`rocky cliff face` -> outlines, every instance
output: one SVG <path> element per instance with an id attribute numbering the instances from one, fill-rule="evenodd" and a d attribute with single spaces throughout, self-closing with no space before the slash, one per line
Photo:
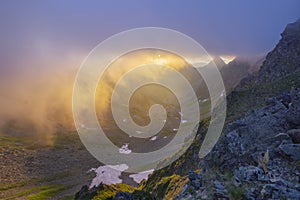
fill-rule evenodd
<path id="1" fill-rule="evenodd" d="M 299 141 L 300 133 L 300 101 L 299 97 L 300 93 L 299 89 L 292 88 L 290 92 L 282 94 L 276 97 L 268 99 L 265 107 L 253 110 L 245 117 L 235 121 L 229 124 L 222 138 L 211 154 L 206 160 L 208 168 L 203 176 L 207 178 L 207 174 L 212 173 L 211 168 L 218 168 L 219 177 L 215 181 L 221 182 L 228 191 L 223 193 L 222 197 L 228 198 L 234 194 L 228 190 L 242 190 L 241 196 L 248 199 L 270 199 L 268 198 L 279 199 L 285 198 L 292 199 L 300 199 L 300 166 L 298 161 L 300 160 L 300 145 Z M 229 180 L 223 179 L 226 172 L 232 176 Z M 211 191 L 215 196 L 218 195 L 215 191 Z"/>
<path id="2" fill-rule="evenodd" d="M 247 89 L 255 84 L 264 83 L 271 81 L 277 80 L 286 76 L 300 69 L 300 19 L 295 22 L 287 25 L 287 26 L 281 35 L 281 39 L 274 49 L 268 54 L 259 72 L 255 75 L 249 76 L 243 80 L 241 82 L 237 89 L 240 90 Z"/>
<path id="3" fill-rule="evenodd" d="M 236 59 L 223 66 L 220 70 L 224 83 L 224 84 L 226 91 L 227 94 L 231 93 L 234 88 L 239 84 L 241 80 L 249 75 L 249 70 L 251 67 L 249 63 Z"/>

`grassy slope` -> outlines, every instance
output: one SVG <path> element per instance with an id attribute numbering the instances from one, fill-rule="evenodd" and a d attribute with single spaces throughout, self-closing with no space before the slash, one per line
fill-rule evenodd
<path id="1" fill-rule="evenodd" d="M 0 179 L 0 199 L 14 199 L 18 198 L 25 199 L 47 199 L 55 197 L 55 199 L 74 199 L 74 191 L 70 193 L 70 191 L 74 190 L 73 187 L 77 187 L 76 184 L 69 181 L 73 177 L 78 176 L 78 169 L 70 169 L 62 171 L 51 170 L 51 165 L 49 169 L 51 171 L 48 175 L 34 178 L 29 177 L 27 173 L 18 180 L 11 182 L 2 182 Z M 10 151 L 10 159 L 16 159 L 21 157 L 29 157 L 42 150 L 49 149 L 50 154 L 53 148 L 53 154 L 62 154 L 62 156 L 66 154 L 63 150 L 67 148 L 75 148 L 81 149 L 83 148 L 77 134 L 58 134 L 54 136 L 54 144 L 51 146 L 47 146 L 35 143 L 31 137 L 26 137 L 20 136 L 16 137 L 1 133 L 0 134 L 0 155 L 5 157 L 1 160 L 5 160 L 6 151 Z M 22 163 L 14 163 L 14 169 L 23 168 Z M 0 168 L 6 169 L 5 166 L 0 164 Z M 34 166 L 33 170 L 37 170 L 38 166 Z M 14 173 L 23 173 L 23 171 L 17 171 Z M 69 145 L 73 143 L 73 147 Z M 50 163 L 54 161 L 49 160 Z M 26 161 L 26 158 L 23 160 Z"/>
<path id="2" fill-rule="evenodd" d="M 285 91 L 290 91 L 292 86 L 300 87 L 300 69 L 298 71 L 280 79 L 276 80 L 272 82 L 262 83 L 264 84 L 255 85 L 246 90 L 240 91 L 235 91 L 230 94 L 228 98 L 227 121 L 228 122 L 232 121 L 238 118 L 242 117 L 249 111 L 253 109 L 261 107 L 265 104 L 265 100 L 270 97 L 273 97 Z"/>

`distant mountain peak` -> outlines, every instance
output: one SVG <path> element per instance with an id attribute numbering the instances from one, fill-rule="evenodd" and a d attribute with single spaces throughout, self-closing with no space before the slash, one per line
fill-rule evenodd
<path id="1" fill-rule="evenodd" d="M 226 65 L 226 64 L 222 58 L 218 56 L 212 56 L 213 60 L 213 61 L 215 64 L 219 69 L 225 65 Z"/>

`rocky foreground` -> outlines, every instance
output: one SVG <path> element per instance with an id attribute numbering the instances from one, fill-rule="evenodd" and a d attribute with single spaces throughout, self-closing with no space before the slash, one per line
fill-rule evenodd
<path id="1" fill-rule="evenodd" d="M 175 199 L 300 199 L 300 93 L 300 89 L 293 88 L 290 92 L 268 99 L 265 107 L 253 110 L 245 117 L 232 122 L 228 125 L 227 129 L 217 145 L 203 163 L 203 169 L 199 172 L 190 171 L 180 193 L 172 197 Z M 124 192 L 124 186 L 106 186 L 102 184 L 89 190 L 86 185 L 76 195 L 76 199 L 91 199 L 106 190 L 109 191 L 113 188 L 115 194 L 112 199 L 162 199 L 156 197 L 145 191 L 140 190 L 136 188 L 127 188 Z"/>
<path id="2" fill-rule="evenodd" d="M 231 197 L 238 199 L 300 199 L 300 96 L 300 89 L 293 88 L 290 93 L 285 93 L 276 97 L 268 99 L 266 106 L 262 108 L 253 110 L 245 117 L 235 121 L 229 124 L 227 130 L 220 141 L 211 154 L 206 160 L 206 167 L 201 173 L 189 172 L 189 181 L 177 199 L 204 199 L 209 197 L 229 199 Z M 213 178 L 211 175 L 215 173 Z M 213 168 L 217 168 L 217 171 Z"/>

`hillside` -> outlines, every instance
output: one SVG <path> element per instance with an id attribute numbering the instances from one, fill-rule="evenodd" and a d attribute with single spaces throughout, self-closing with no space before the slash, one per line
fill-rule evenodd
<path id="1" fill-rule="evenodd" d="M 284 31 L 282 32 L 280 41 L 272 51 L 268 53 L 264 62 L 260 69 L 259 73 L 248 77 L 241 81 L 240 85 L 237 88 L 237 90 L 243 90 L 251 87 L 251 86 L 259 84 L 277 80 L 290 74 L 298 70 L 299 70 L 300 60 L 299 58 L 300 54 L 300 19 L 293 23 L 287 25 Z"/>
<path id="2" fill-rule="evenodd" d="M 300 19 L 296 22 L 288 25 L 282 34 L 282 38 L 276 46 L 267 56 L 258 73 L 246 77 L 228 97 L 228 106 L 227 121 L 222 136 L 212 152 L 203 160 L 199 160 L 198 155 L 199 148 L 204 137 L 209 120 L 201 122 L 195 139 L 188 151 L 170 166 L 154 172 L 147 181 L 143 181 L 137 188 L 129 188 L 125 186 L 99 186 L 90 190 L 85 186 L 76 195 L 77 199 L 202 199 L 300 199 L 300 88 Z M 228 70 L 228 74 L 233 73 Z"/>

